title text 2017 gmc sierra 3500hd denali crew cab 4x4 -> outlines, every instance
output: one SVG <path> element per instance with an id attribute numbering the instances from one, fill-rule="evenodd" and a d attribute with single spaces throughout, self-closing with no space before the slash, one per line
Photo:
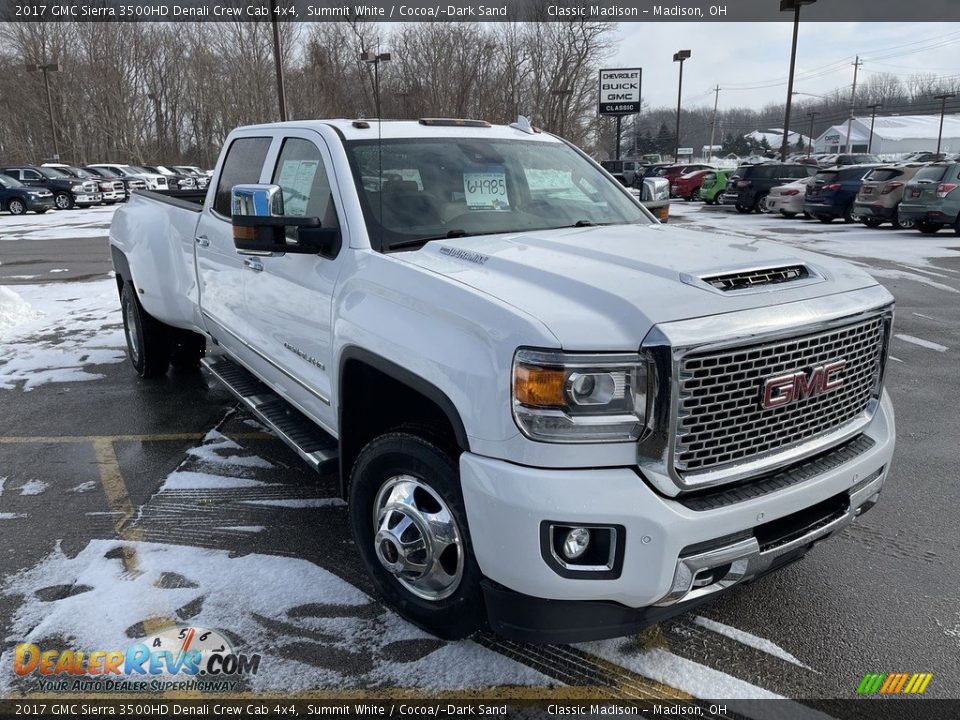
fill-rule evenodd
<path id="1" fill-rule="evenodd" d="M 661 225 L 616 181 L 578 149 L 524 121 L 501 127 L 478 121 L 425 119 L 418 121 L 299 121 L 239 128 L 228 135 L 203 205 L 139 190 L 115 216 L 110 233 L 131 362 L 143 378 L 203 363 L 255 414 L 318 470 L 338 470 L 357 549 L 378 591 L 408 619 L 444 637 L 461 637 L 485 624 L 512 638 L 563 642 L 625 634 L 797 559 L 877 502 L 894 450 L 894 414 L 882 385 L 894 299 L 866 273 L 844 262 L 750 238 L 733 238 Z"/>

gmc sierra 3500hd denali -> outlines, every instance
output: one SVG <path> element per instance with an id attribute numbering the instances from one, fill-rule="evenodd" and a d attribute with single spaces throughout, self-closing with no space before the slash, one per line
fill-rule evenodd
<path id="1" fill-rule="evenodd" d="M 660 225 L 623 187 L 578 149 L 524 121 L 498 127 L 479 121 L 425 119 L 418 121 L 299 121 L 239 128 L 228 136 L 203 205 L 140 191 L 115 215 L 110 234 L 131 362 L 143 378 L 203 363 L 256 415 L 319 471 L 338 471 L 357 549 L 379 592 L 410 620 L 446 638 L 462 637 L 485 624 L 513 639 L 566 642 L 626 634 L 797 559 L 877 502 L 894 450 L 894 414 L 883 381 L 894 299 L 867 274 L 844 262 L 751 238 L 722 236 Z"/>

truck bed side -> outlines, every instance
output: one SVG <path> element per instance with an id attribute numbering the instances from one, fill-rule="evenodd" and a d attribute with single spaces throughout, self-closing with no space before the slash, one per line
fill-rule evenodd
<path id="1" fill-rule="evenodd" d="M 170 197 L 152 191 L 135 191 L 127 203 L 116 212 L 110 230 L 110 240 L 117 274 L 126 282 L 132 283 L 145 310 L 154 317 L 172 326 L 190 329 L 200 329 L 194 243 L 195 232 L 203 205 L 183 198 Z M 116 258 L 118 252 L 123 254 L 123 259 Z"/>

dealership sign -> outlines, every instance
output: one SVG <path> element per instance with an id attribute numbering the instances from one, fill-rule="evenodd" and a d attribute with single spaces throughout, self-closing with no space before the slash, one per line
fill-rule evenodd
<path id="1" fill-rule="evenodd" d="M 599 71 L 599 101 L 598 112 L 602 115 L 620 115 L 640 113 L 642 69 L 637 67 L 632 69 L 605 69 Z"/>

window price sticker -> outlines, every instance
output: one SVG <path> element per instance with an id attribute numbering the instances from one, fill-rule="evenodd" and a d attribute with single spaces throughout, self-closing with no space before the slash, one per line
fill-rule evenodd
<path id="1" fill-rule="evenodd" d="M 468 208 L 473 211 L 510 211 L 505 170 L 503 166 L 468 167 L 464 172 L 463 179 L 465 198 Z"/>

